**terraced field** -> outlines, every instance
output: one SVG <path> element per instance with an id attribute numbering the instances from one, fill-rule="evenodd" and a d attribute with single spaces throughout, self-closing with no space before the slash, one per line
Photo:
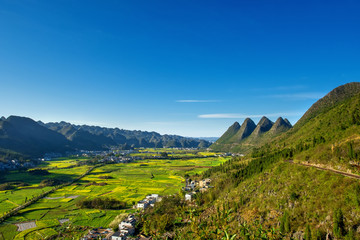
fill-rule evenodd
<path id="1" fill-rule="evenodd" d="M 40 239 L 57 234 L 58 229 L 63 225 L 58 221 L 67 218 L 72 225 L 96 227 L 107 227 L 114 218 L 121 213 L 135 211 L 131 206 L 136 202 L 144 198 L 147 194 L 154 193 L 165 195 L 176 193 L 184 184 L 184 174 L 192 175 L 204 171 L 209 167 L 218 165 L 228 159 L 214 156 L 210 153 L 192 154 L 187 152 L 183 155 L 184 159 L 171 160 L 167 159 L 150 159 L 140 160 L 130 163 L 109 164 L 97 167 L 86 176 L 68 186 L 59 189 L 21 211 L 17 215 L 10 218 L 0 226 L 0 231 L 5 233 L 4 229 L 12 229 L 11 233 L 7 232 L 8 240 L 13 238 L 20 239 Z M 51 175 L 41 176 L 35 176 L 25 172 L 14 172 L 6 175 L 6 181 L 26 181 L 30 186 L 21 187 L 11 190 L 0 192 L 0 204 L 1 214 L 23 203 L 26 197 L 38 194 L 52 187 L 41 187 L 40 182 L 45 178 L 56 178 L 73 179 L 86 172 L 89 166 L 77 166 L 76 164 L 85 159 L 61 159 L 57 161 L 52 161 L 40 167 L 49 171 Z M 116 210 L 80 209 L 76 204 L 84 198 L 108 197 L 127 202 L 127 209 Z M 36 221 L 36 227 L 20 232 L 16 231 L 14 223 Z M 174 153 L 177 157 L 181 157 L 181 152 Z M 139 153 L 144 157 L 147 153 Z M 207 155 L 207 158 L 200 158 Z"/>

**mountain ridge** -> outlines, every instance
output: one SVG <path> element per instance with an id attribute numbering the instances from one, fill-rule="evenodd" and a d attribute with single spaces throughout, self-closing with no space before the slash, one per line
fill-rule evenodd
<path id="1" fill-rule="evenodd" d="M 249 153 L 253 147 L 259 147 L 269 142 L 278 136 L 292 128 L 291 123 L 287 119 L 285 120 L 281 117 L 278 118 L 275 123 L 268 118 L 264 116 L 260 120 L 257 125 L 250 118 L 246 118 L 241 126 L 237 132 L 233 134 L 230 138 L 224 138 L 214 143 L 209 147 L 216 151 L 228 151 L 245 153 Z M 223 133 L 223 136 L 228 134 Z M 230 127 L 227 132 L 232 128 Z"/>
<path id="2" fill-rule="evenodd" d="M 210 146 L 210 142 L 203 140 L 183 137 L 176 135 L 162 135 L 156 132 L 134 131 L 115 128 L 107 128 L 95 126 L 81 125 L 75 125 L 63 121 L 58 123 L 44 123 L 40 121 L 37 122 L 28 117 L 12 116 L 7 118 L 3 117 L 0 120 L 0 158 L 8 154 L 26 157 L 39 157 L 46 153 L 52 152 L 65 153 L 66 151 L 83 150 L 104 150 L 113 147 L 125 148 L 136 147 L 157 147 L 204 148 Z"/>
<path id="3" fill-rule="evenodd" d="M 235 143 L 240 141 L 246 138 L 251 135 L 256 128 L 256 126 L 252 119 L 248 118 L 246 118 L 238 131 L 230 140 L 233 143 Z"/>

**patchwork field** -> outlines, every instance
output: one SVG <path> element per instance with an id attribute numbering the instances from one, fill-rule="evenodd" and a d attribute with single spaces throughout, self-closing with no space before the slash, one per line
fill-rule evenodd
<path id="1" fill-rule="evenodd" d="M 176 160 L 164 159 L 150 159 L 140 160 L 130 163 L 107 164 L 98 167 L 71 185 L 60 188 L 26 208 L 20 211 L 17 215 L 10 218 L 0 226 L 0 240 L 6 234 L 8 240 L 13 238 L 20 239 L 32 239 L 38 236 L 46 237 L 54 235 L 62 229 L 63 219 L 68 219 L 72 226 L 107 227 L 114 218 L 121 213 L 137 211 L 131 207 L 134 203 L 144 198 L 147 194 L 156 193 L 160 195 L 166 195 L 178 192 L 184 184 L 186 174 L 191 175 L 202 172 L 211 167 L 225 162 L 227 158 L 217 157 L 212 153 L 201 153 L 197 154 L 186 152 L 182 156 L 180 150 L 173 154 L 185 158 Z M 52 188 L 50 187 L 41 187 L 40 182 L 45 178 L 61 178 L 69 180 L 79 177 L 88 170 L 89 166 L 78 166 L 79 161 L 83 161 L 87 159 L 62 159 L 55 161 L 47 162 L 40 168 L 48 170 L 50 174 L 45 176 L 35 176 L 25 172 L 11 172 L 5 176 L 7 182 L 24 182 L 30 185 L 11 190 L 0 191 L 0 215 L 5 212 L 23 203 L 26 197 L 32 196 Z M 90 199 L 99 197 L 107 197 L 126 202 L 126 209 L 116 210 L 82 209 L 75 204 L 86 198 Z M 37 227 L 19 232 L 14 224 L 35 221 Z M 144 149 L 140 156 L 153 155 L 157 151 L 146 153 Z M 3 231 L 10 228 L 12 233 Z"/>

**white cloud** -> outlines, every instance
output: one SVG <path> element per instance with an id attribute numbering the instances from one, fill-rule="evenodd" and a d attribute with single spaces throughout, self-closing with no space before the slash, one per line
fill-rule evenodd
<path id="1" fill-rule="evenodd" d="M 220 100 L 176 100 L 176 102 L 181 103 L 205 103 L 216 102 L 220 102 Z"/>
<path id="2" fill-rule="evenodd" d="M 291 112 L 287 113 L 278 113 L 258 114 L 248 114 L 228 113 L 222 113 L 210 114 L 206 114 L 198 115 L 198 118 L 215 119 L 236 119 L 253 118 L 259 118 L 264 116 L 269 117 L 277 117 L 284 116 L 282 117 L 297 116 L 302 116 L 303 112 Z"/>

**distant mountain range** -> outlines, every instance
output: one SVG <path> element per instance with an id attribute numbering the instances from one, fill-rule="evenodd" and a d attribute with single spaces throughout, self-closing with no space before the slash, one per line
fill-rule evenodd
<path id="1" fill-rule="evenodd" d="M 278 118 L 275 123 L 270 120 L 265 116 L 261 118 L 257 126 L 252 119 L 248 118 L 245 119 L 242 125 L 236 122 L 213 144 L 209 147 L 215 150 L 228 151 L 247 153 L 252 149 L 256 147 L 260 146 L 284 132 L 285 132 L 292 128 L 291 124 L 288 120 L 281 117 Z"/>
<path id="2" fill-rule="evenodd" d="M 52 152 L 57 152 L 62 153 L 67 151 L 82 150 L 103 150 L 112 147 L 118 147 L 124 149 L 128 149 L 134 147 L 154 147 L 158 148 L 165 147 L 198 148 L 207 148 L 211 143 L 205 140 L 183 137 L 175 135 L 162 135 L 156 132 L 136 131 L 127 130 L 116 128 L 108 128 L 96 126 L 81 125 L 75 125 L 65 122 L 48 123 L 38 122 L 26 117 L 11 116 L 7 118 L 3 117 L 0 120 L 0 156 L 19 156 L 28 157 L 41 156 L 45 153 Z"/>
<path id="3" fill-rule="evenodd" d="M 210 142 L 214 142 L 218 140 L 220 138 L 218 137 L 197 137 L 197 139 L 205 140 Z"/>

